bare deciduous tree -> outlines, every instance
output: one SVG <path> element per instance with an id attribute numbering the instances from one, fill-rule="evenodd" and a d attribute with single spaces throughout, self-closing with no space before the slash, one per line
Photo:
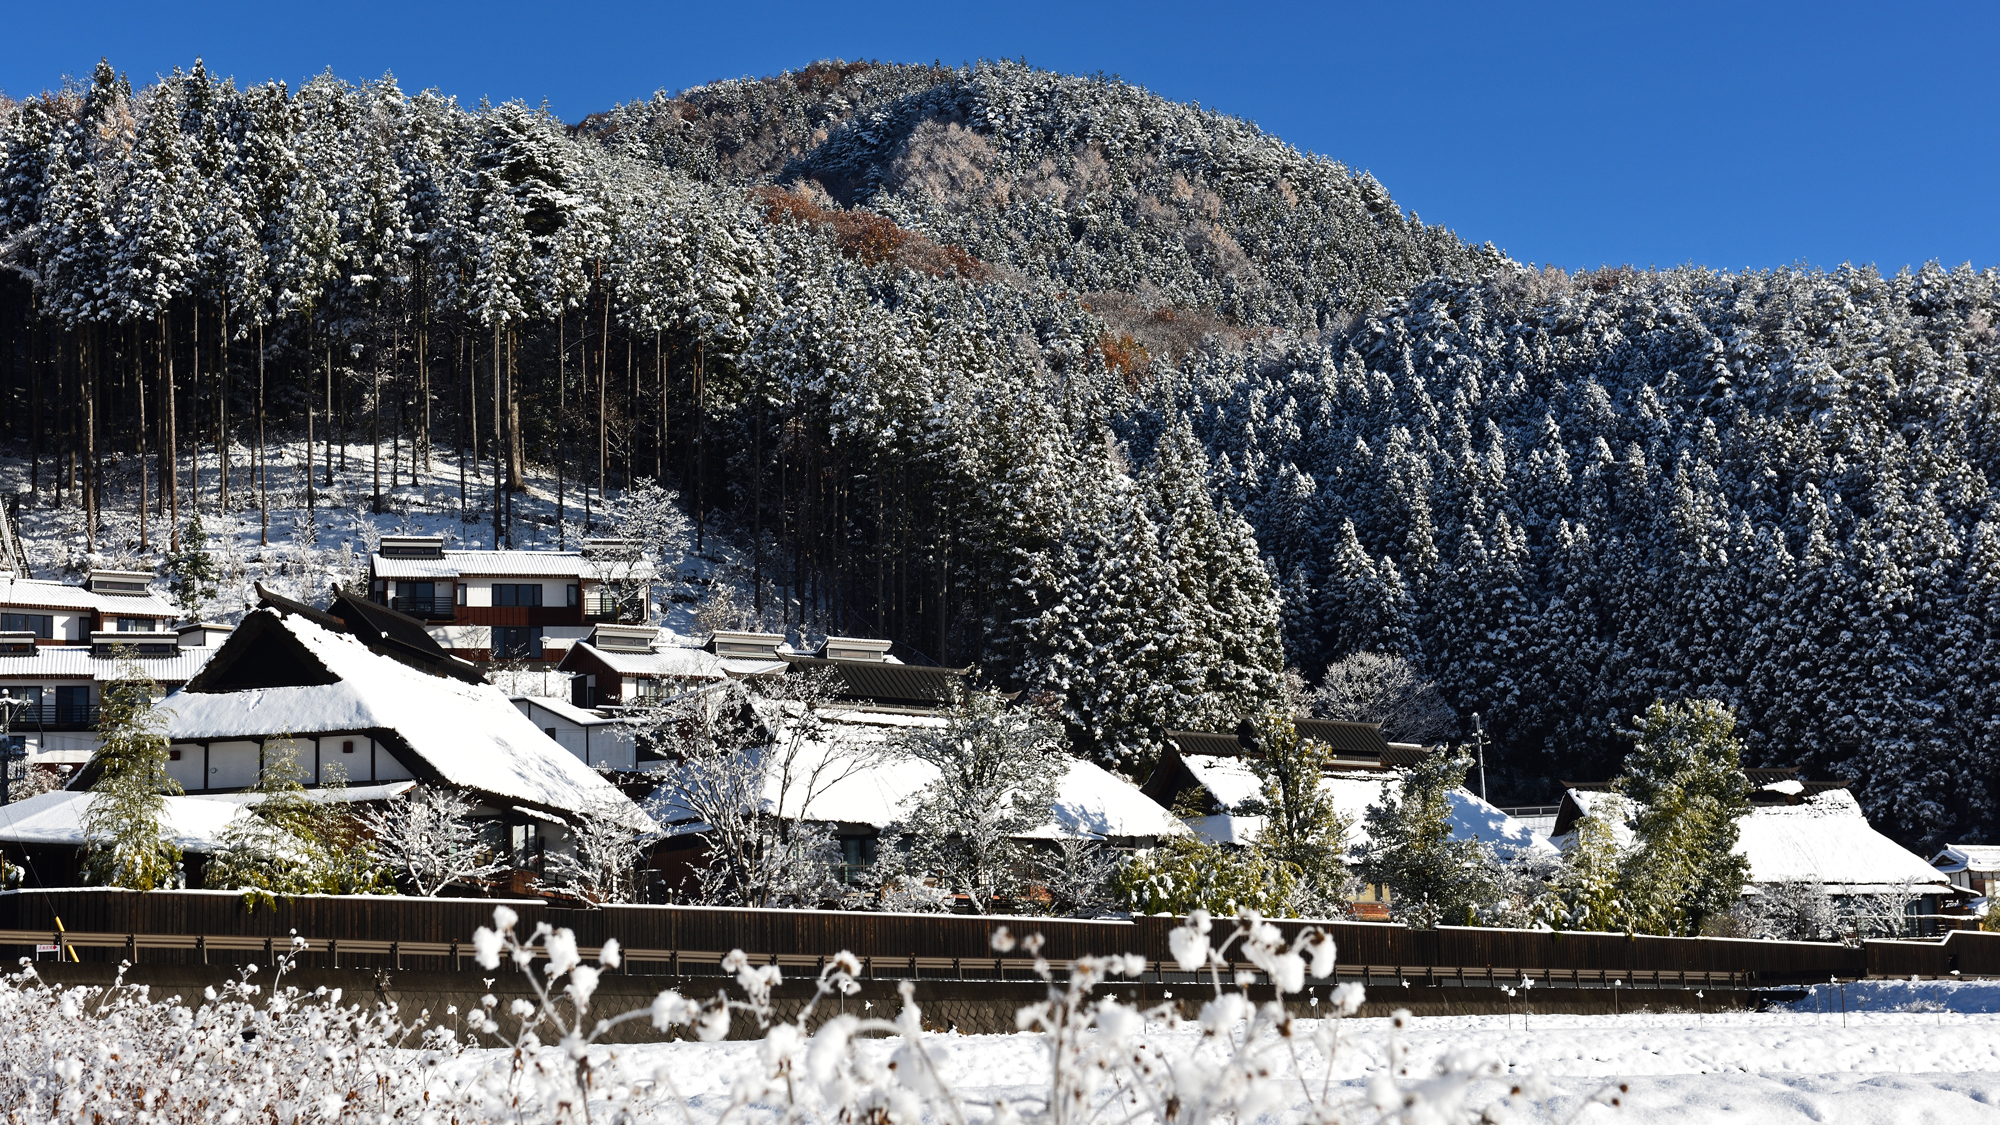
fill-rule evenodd
<path id="1" fill-rule="evenodd" d="M 1318 718 L 1383 724 L 1383 736 L 1391 741 L 1431 744 L 1450 739 L 1458 730 L 1458 720 L 1435 683 L 1423 677 L 1417 666 L 1403 657 L 1361 651 L 1328 666 L 1321 684 L 1311 697 L 1312 714 Z"/>

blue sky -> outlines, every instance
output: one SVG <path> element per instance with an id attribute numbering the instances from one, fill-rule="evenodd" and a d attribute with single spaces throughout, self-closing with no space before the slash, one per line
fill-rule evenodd
<path id="1" fill-rule="evenodd" d="M 545 100 L 570 121 L 616 102 L 724 77 L 771 73 L 826 57 L 957 62 L 1006 56 L 1064 72 L 1111 72 L 1163 94 L 1248 118 L 1295 145 L 1374 172 L 1403 204 L 1475 241 L 1492 240 L 1519 259 L 1573 267 L 1697 263 L 1728 268 L 1873 263 L 1887 270 L 1927 260 L 2000 266 L 2000 6 L 1985 4 L 1684 4 L 1437 3 L 1423 6 L 1223 3 L 790 4 L 128 3 L 12 5 L 0 51 L 0 90 L 18 97 L 87 71 L 101 54 L 139 81 L 203 55 L 213 70 L 246 80 L 299 79 L 327 68 L 352 79 L 393 71 L 409 91 L 432 85 L 462 98 Z"/>

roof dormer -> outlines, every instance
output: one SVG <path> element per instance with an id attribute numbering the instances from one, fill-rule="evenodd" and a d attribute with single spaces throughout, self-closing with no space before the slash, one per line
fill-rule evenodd
<path id="1" fill-rule="evenodd" d="M 829 636 L 823 646 L 819 656 L 825 659 L 888 663 L 888 652 L 894 642 L 885 640 Z"/>
<path id="2" fill-rule="evenodd" d="M 717 631 L 712 634 L 709 646 L 710 650 L 719 657 L 754 660 L 779 661 L 778 648 L 786 638 L 780 634 L 727 631 Z"/>
<path id="3" fill-rule="evenodd" d="M 444 540 L 442 536 L 383 536 L 376 554 L 384 558 L 443 559 Z"/>
<path id="4" fill-rule="evenodd" d="M 94 570 L 89 574 L 88 585 L 92 593 L 113 596 L 146 596 L 150 594 L 150 583 L 153 577 L 152 572 L 100 570 Z"/>
<path id="5" fill-rule="evenodd" d="M 595 647 L 608 652 L 641 653 L 651 653 L 659 631 L 652 626 L 629 626 L 606 624 L 597 624 L 589 642 Z"/>

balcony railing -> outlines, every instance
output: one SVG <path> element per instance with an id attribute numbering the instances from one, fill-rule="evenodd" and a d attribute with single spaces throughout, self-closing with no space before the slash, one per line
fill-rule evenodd
<path id="1" fill-rule="evenodd" d="M 86 729 L 95 726 L 99 718 L 99 704 L 70 704 L 44 703 L 37 706 L 15 708 L 8 729 L 15 734 L 41 729 Z"/>
<path id="2" fill-rule="evenodd" d="M 447 620 L 454 618 L 456 609 L 453 599 L 446 597 L 393 597 L 391 601 L 391 608 L 405 614 L 427 620 Z"/>

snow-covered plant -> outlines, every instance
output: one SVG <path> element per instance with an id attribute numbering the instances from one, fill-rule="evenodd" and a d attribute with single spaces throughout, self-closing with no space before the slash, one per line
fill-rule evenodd
<path id="1" fill-rule="evenodd" d="M 1086 917 L 1099 915 L 1117 904 L 1117 893 L 1112 883 L 1121 867 L 1121 859 L 1114 850 L 1100 840 L 1073 836 L 1064 836 L 1037 850 L 1033 860 L 1036 879 L 1046 899 L 1036 904 L 1053 914 Z"/>
<path id="2" fill-rule="evenodd" d="M 1810 881 L 1782 881 L 1760 885 L 1756 896 L 1748 900 L 1747 920 L 1752 937 L 1789 941 L 1827 941 L 1837 939 L 1842 928 L 1834 902 L 1821 883 Z"/>
<path id="3" fill-rule="evenodd" d="M 346 793 L 344 770 L 337 765 L 324 766 L 320 789 L 311 792 L 303 786 L 296 740 L 283 736 L 263 742 L 263 765 L 246 812 L 223 829 L 221 847 L 203 871 L 203 880 L 209 887 L 242 890 L 246 903 L 273 902 L 276 895 L 396 893 L 360 817 L 355 813 Z"/>
<path id="4" fill-rule="evenodd" d="M 1289 869 L 1294 875 L 1294 902 L 1285 914 L 1325 918 L 1341 916 L 1353 894 L 1344 852 L 1352 818 L 1340 812 L 1321 785 L 1323 771 L 1333 762 L 1333 749 L 1324 743 L 1300 736 L 1290 716 L 1273 708 L 1259 715 L 1251 725 L 1256 753 L 1249 766 L 1263 784 L 1257 810 L 1266 820 L 1253 845 L 1274 863 Z"/>
<path id="5" fill-rule="evenodd" d="M 1555 929 L 1603 931 L 1626 929 L 1630 924 L 1621 881 L 1620 856 L 1615 834 L 1606 812 L 1594 812 L 1578 819 L 1572 841 L 1564 854 L 1541 921 Z"/>
<path id="6" fill-rule="evenodd" d="M 940 726 L 910 728 L 898 745 L 899 753 L 932 766 L 939 776 L 916 794 L 896 830 L 908 836 L 909 867 L 965 896 L 974 909 L 984 914 L 999 900 L 1016 897 L 1027 889 L 1031 857 L 1018 837 L 1049 822 L 1057 785 L 1069 766 L 1061 751 L 1061 728 L 1029 707 L 1014 705 L 998 691 L 957 689 Z"/>
<path id="7" fill-rule="evenodd" d="M 1418 927 L 1434 927 L 1441 924 L 1464 924 L 1474 919 L 1479 908 L 1495 900 L 1491 854 L 1479 841 L 1454 839 L 1450 817 L 1450 793 L 1462 783 L 1471 761 L 1460 751 L 1435 753 L 1404 772 L 1399 791 L 1392 795 L 1385 784 L 1383 801 L 1366 810 L 1367 841 L 1356 848 L 1358 875 L 1367 882 L 1391 888 L 1393 912 Z"/>
<path id="8" fill-rule="evenodd" d="M 1289 867 L 1275 863 L 1260 849 L 1235 847 L 1189 834 L 1169 839 L 1153 850 L 1132 857 L 1117 872 L 1113 883 L 1123 903 L 1135 913 L 1184 915 L 1197 910 L 1227 916 L 1246 909 L 1272 916 L 1282 916 L 1294 897 L 1295 875 Z"/>
<path id="9" fill-rule="evenodd" d="M 841 684 L 831 673 L 796 673 L 745 685 L 734 682 L 651 702 L 628 715 L 640 738 L 673 761 L 658 772 L 660 785 L 647 801 L 647 810 L 659 824 L 702 823 L 706 861 L 697 895 L 703 902 L 766 906 L 783 903 L 813 905 L 837 894 L 827 836 L 808 830 L 818 799 L 832 786 L 874 763 L 881 756 L 878 744 L 836 736 L 825 714 L 837 701 Z"/>
<path id="10" fill-rule="evenodd" d="M 166 565 L 169 589 L 174 601 L 188 620 L 202 618 L 204 608 L 216 595 L 218 591 L 216 565 L 209 549 L 208 536 L 198 511 L 191 513 L 180 533 L 180 548 L 168 555 Z"/>
<path id="11" fill-rule="evenodd" d="M 420 896 L 434 896 L 451 886 L 476 884 L 496 875 L 507 867 L 507 857 L 495 854 L 470 816 L 478 802 L 460 791 L 424 785 L 401 798 L 363 813 L 361 819 L 380 861 Z"/>
<path id="12" fill-rule="evenodd" d="M 1374 652 L 1355 652 L 1329 665 L 1311 699 L 1315 716 L 1326 719 L 1382 723 L 1384 737 L 1392 741 L 1430 744 L 1450 739 L 1459 729 L 1458 719 L 1435 682 L 1423 676 L 1416 664 L 1404 657 Z"/>
<path id="13" fill-rule="evenodd" d="M 545 857 L 545 871 L 537 880 L 537 886 L 596 904 L 632 902 L 636 897 L 638 873 L 644 849 L 657 835 L 647 826 L 636 823 L 629 802 L 610 796 L 596 796 L 568 818 L 566 845 L 550 850 Z"/>
<path id="14" fill-rule="evenodd" d="M 1748 783 L 1740 767 L 1742 741 L 1735 731 L 1735 714 L 1714 700 L 1690 700 L 1668 705 L 1656 699 L 1631 733 L 1635 746 L 1617 783 L 1620 792 L 1640 807 L 1633 825 L 1638 841 L 1624 860 L 1623 875 L 1635 926 L 1640 932 L 1684 936 L 1699 933 L 1707 916 L 1724 914 L 1737 902 L 1748 873 L 1748 859 L 1733 851 L 1739 835 L 1738 818 L 1749 811 Z"/>
<path id="15" fill-rule="evenodd" d="M 86 876 L 92 882 L 138 890 L 153 890 L 181 884 L 181 850 L 165 833 L 166 796 L 182 794 L 182 788 L 167 772 L 168 748 L 165 730 L 168 715 L 153 706 L 159 687 L 128 653 L 119 660 L 116 679 L 106 684 L 100 707 L 99 732 L 102 744 L 96 756 L 99 772 L 83 822 L 86 844 L 83 859 Z"/>

